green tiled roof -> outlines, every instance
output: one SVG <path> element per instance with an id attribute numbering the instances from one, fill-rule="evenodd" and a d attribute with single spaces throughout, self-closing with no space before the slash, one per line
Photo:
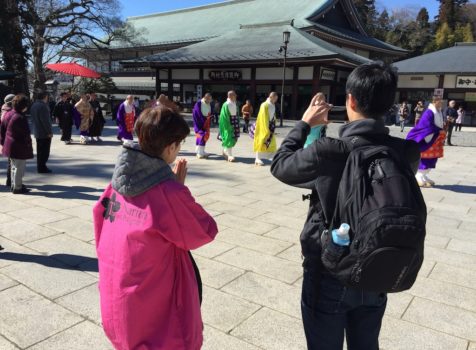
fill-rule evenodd
<path id="1" fill-rule="evenodd" d="M 394 66 L 397 67 L 400 74 L 442 74 L 446 73 L 463 74 L 476 74 L 476 43 L 458 43 L 456 46 L 402 61 L 395 63 Z"/>
<path id="2" fill-rule="evenodd" d="M 281 61 L 283 56 L 278 50 L 282 44 L 282 34 L 286 29 L 292 33 L 288 50 L 288 56 L 289 60 L 314 58 L 318 59 L 331 58 L 339 58 L 354 64 L 369 63 L 368 59 L 336 46 L 289 25 L 278 24 L 274 24 L 255 26 L 245 26 L 241 29 L 229 32 L 219 37 L 185 47 L 158 54 L 145 57 L 134 61 L 135 62 L 166 63 L 231 62 L 256 61 Z"/>
<path id="3" fill-rule="evenodd" d="M 295 20 L 295 27 L 300 28 L 312 25 L 307 19 L 313 16 L 327 6 L 331 5 L 333 1 L 329 0 L 235 0 L 216 4 L 137 17 L 130 17 L 127 21 L 137 29 L 144 29 L 143 37 L 148 43 L 153 44 L 160 42 L 184 40 L 200 37 L 215 37 L 236 29 L 243 25 L 250 25 L 264 23 L 271 23 Z"/>

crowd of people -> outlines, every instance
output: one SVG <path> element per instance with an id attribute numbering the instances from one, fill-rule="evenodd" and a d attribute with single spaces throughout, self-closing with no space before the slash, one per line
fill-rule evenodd
<path id="1" fill-rule="evenodd" d="M 349 349 L 377 350 L 379 334 L 387 301 L 386 292 L 405 282 L 399 291 L 410 288 L 421 265 L 426 209 L 415 179 L 424 167 L 432 166 L 434 161 L 424 157 L 425 152 L 440 138 L 443 128 L 438 98 L 422 115 L 415 132 L 419 137 L 408 136 L 409 140 L 391 137 L 382 117 L 394 102 L 397 88 L 397 74 L 390 66 L 374 63 L 358 67 L 350 74 L 347 84 L 347 110 L 350 122 L 343 126 L 337 139 L 323 137 L 322 129 L 328 122 L 328 114 L 333 106 L 327 103 L 323 94 L 315 95 L 301 121 L 296 124 L 277 150 L 275 131 L 277 93 L 271 92 L 267 100 L 261 104 L 256 123 L 248 125 L 253 112 L 248 103 L 242 109 L 246 129 L 254 138 L 253 147 L 258 165 L 265 154 L 275 154 L 271 169 L 272 175 L 284 183 L 312 191 L 309 215 L 301 236 L 304 272 L 301 303 L 304 328 L 309 350 L 341 350 L 346 336 Z M 134 349 L 146 345 L 150 348 L 179 349 L 201 349 L 203 326 L 201 315 L 202 285 L 199 271 L 190 251 L 211 242 L 219 232 L 212 216 L 197 204 L 185 184 L 187 169 L 186 160 L 176 158 L 190 130 L 184 118 L 173 104 L 164 99 L 157 107 L 144 110 L 137 121 L 131 95 L 118 110 L 119 136 L 124 142 L 112 179 L 94 208 L 95 235 L 99 266 L 99 286 L 103 328 L 116 349 Z M 350 240 L 358 234 L 365 236 L 374 225 L 400 237 L 400 231 L 412 226 L 412 221 L 405 215 L 405 225 L 395 226 L 400 219 L 400 203 L 389 202 L 400 194 L 388 185 L 384 178 L 415 190 L 402 192 L 403 197 L 419 198 L 412 213 L 418 232 L 418 248 L 415 239 L 407 240 L 408 249 L 415 248 L 414 254 L 388 255 L 381 260 L 368 257 L 370 265 L 380 265 L 370 272 L 361 264 L 362 284 L 374 271 L 388 271 L 388 275 L 373 280 L 374 285 L 381 286 L 380 281 L 392 279 L 388 288 L 359 288 L 360 275 L 352 284 L 343 281 L 338 271 L 328 270 L 323 263 L 324 234 L 335 224 L 333 216 L 339 204 L 338 191 L 348 159 L 362 142 L 370 149 L 378 145 L 382 153 L 369 153 L 374 158 L 367 164 L 374 191 L 372 198 L 387 202 L 388 208 L 378 208 L 397 215 L 388 227 L 378 216 L 373 224 L 350 228 Z M 228 91 L 227 100 L 220 108 L 219 135 L 225 160 L 234 162 L 233 149 L 239 140 L 241 130 L 235 91 Z M 210 139 L 213 110 L 210 104 L 212 96 L 208 93 L 194 105 L 193 118 L 197 157 L 207 159 L 205 148 Z M 401 271 L 392 267 L 404 258 L 411 262 L 409 274 L 402 275 Z M 343 254 L 359 249 L 358 245 L 347 242 L 347 246 L 333 247 Z M 369 246 L 361 246 L 361 254 L 370 254 Z M 347 218 L 357 223 L 361 216 Z M 395 164 L 402 165 L 396 176 Z M 131 142 L 135 133 L 138 142 Z"/>

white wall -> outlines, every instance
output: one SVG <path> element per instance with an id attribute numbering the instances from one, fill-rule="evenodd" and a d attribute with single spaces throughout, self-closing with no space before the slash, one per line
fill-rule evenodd
<path id="1" fill-rule="evenodd" d="M 175 80 L 198 80 L 199 78 L 199 69 L 173 69 L 172 72 L 172 79 Z"/>
<path id="2" fill-rule="evenodd" d="M 456 75 L 454 75 L 446 74 L 444 80 L 444 88 L 447 89 L 452 89 L 456 88 Z"/>
<path id="3" fill-rule="evenodd" d="M 283 69 L 281 68 L 257 68 L 256 71 L 256 79 L 259 80 L 282 80 L 283 76 Z M 292 80 L 293 78 L 293 69 L 291 68 L 287 68 L 286 71 L 286 80 Z"/>
<path id="4" fill-rule="evenodd" d="M 434 75 L 399 75 L 399 79 L 398 86 L 400 88 L 432 88 L 430 89 L 438 88 L 439 80 L 439 76 L 432 74 Z M 423 77 L 423 80 L 411 80 L 411 77 Z"/>
<path id="5" fill-rule="evenodd" d="M 300 67 L 299 70 L 299 74 L 298 76 L 299 80 L 312 80 L 313 78 L 313 68 L 312 66 L 310 67 Z"/>

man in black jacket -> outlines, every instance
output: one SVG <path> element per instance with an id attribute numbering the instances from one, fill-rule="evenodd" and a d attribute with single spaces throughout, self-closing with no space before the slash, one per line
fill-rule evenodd
<path id="1" fill-rule="evenodd" d="M 321 264 L 321 254 L 320 237 L 322 232 L 327 229 L 335 209 L 338 188 L 347 158 L 352 148 L 350 139 L 355 136 L 359 136 L 377 144 L 384 144 L 393 148 L 409 162 L 416 173 L 420 158 L 420 152 L 417 143 L 389 136 L 389 130 L 385 126 L 383 118 L 394 102 L 397 88 L 397 73 L 390 67 L 377 62 L 357 67 L 349 76 L 346 87 L 347 97 L 346 106 L 350 123 L 341 127 L 338 139 L 322 138 L 316 141 L 307 148 L 303 148 L 311 127 L 326 123 L 329 106 L 316 103 L 316 96 L 300 121 L 283 142 L 274 159 L 271 169 L 273 175 L 282 182 L 294 186 L 312 190 L 310 210 L 301 238 L 304 273 L 302 292 L 302 315 L 309 350 L 342 350 L 345 332 L 349 350 L 378 350 L 378 338 L 386 306 L 387 298 L 384 293 L 367 292 L 346 287 L 328 274 Z"/>
<path id="2" fill-rule="evenodd" d="M 62 132 L 61 140 L 66 144 L 70 144 L 72 140 L 71 139 L 72 134 L 73 118 L 73 108 L 74 108 L 69 99 L 69 95 L 66 91 L 60 94 L 61 100 L 56 104 L 53 110 L 53 114 Z"/>

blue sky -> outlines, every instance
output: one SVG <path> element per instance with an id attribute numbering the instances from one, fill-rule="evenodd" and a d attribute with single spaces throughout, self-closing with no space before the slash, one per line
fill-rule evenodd
<path id="1" fill-rule="evenodd" d="M 171 10 L 197 6 L 212 3 L 221 2 L 223 1 L 205 0 L 119 0 L 123 5 L 123 16 L 127 17 L 167 11 Z M 430 13 L 430 17 L 434 17 L 437 13 L 438 7 L 438 0 L 419 0 L 417 6 L 415 1 L 403 0 L 377 0 L 378 7 L 386 7 L 387 9 L 400 8 L 414 8 L 418 9 L 421 7 L 427 7 Z"/>

